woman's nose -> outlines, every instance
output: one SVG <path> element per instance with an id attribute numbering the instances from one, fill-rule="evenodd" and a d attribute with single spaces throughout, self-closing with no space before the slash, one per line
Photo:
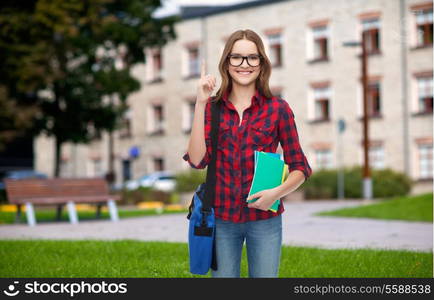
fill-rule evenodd
<path id="1" fill-rule="evenodd" d="M 249 67 L 247 60 L 247 58 L 243 59 L 243 61 L 241 65 L 241 67 Z"/>

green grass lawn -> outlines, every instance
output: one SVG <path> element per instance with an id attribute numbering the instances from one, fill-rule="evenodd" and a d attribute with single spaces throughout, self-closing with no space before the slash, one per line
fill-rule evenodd
<path id="1" fill-rule="evenodd" d="M 187 210 L 181 211 L 174 211 L 164 210 L 160 213 L 153 209 L 144 209 L 126 210 L 118 209 L 119 218 L 124 218 L 140 216 L 145 216 L 161 214 L 176 213 L 187 213 Z M 47 209 L 35 208 L 36 222 L 55 222 L 56 213 L 55 209 Z M 0 212 L 0 224 L 10 224 L 14 223 L 16 212 Z M 77 211 L 79 221 L 82 220 L 87 220 L 96 219 L 95 215 L 95 211 Z M 68 214 L 65 210 L 63 212 L 62 210 L 61 221 L 69 221 Z M 109 212 L 101 212 L 101 219 L 110 219 Z M 24 223 L 26 222 L 26 216 L 25 212 L 22 212 L 20 221 Z"/>
<path id="2" fill-rule="evenodd" d="M 388 200 L 384 200 L 378 203 L 349 208 L 345 208 L 336 210 L 317 213 L 316 215 L 325 216 L 355 217 L 394 220 L 416 221 L 433 222 L 433 193 L 429 193 L 416 196 L 396 198 Z"/>
<path id="3" fill-rule="evenodd" d="M 154 277 L 158 278 L 175 277 L 203 277 L 189 274 L 188 255 L 188 244 L 180 243 L 146 242 L 128 240 L 114 241 L 61 241 L 35 240 L 31 241 L 9 240 L 0 240 L 0 277 L 122 277 Z M 358 250 L 351 250 L 341 249 L 335 250 L 312 248 L 284 246 L 282 250 L 280 277 L 401 277 L 405 278 L 414 277 L 425 278 L 432 277 L 433 259 L 432 253 L 403 251 L 391 251 L 366 249 Z M 242 276 L 247 277 L 247 265 L 244 252 L 242 264 Z"/>

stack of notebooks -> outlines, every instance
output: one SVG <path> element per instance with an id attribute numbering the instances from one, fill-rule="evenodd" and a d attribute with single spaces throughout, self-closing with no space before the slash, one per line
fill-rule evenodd
<path id="1" fill-rule="evenodd" d="M 281 155 L 277 153 L 254 151 L 255 165 L 254 174 L 249 194 L 249 196 L 266 189 L 270 189 L 278 186 L 282 184 L 285 178 L 285 172 L 286 170 L 284 161 L 281 159 Z M 268 209 L 273 212 L 277 212 L 280 204 L 280 199 L 276 199 L 273 205 Z M 259 199 L 257 198 L 247 201 L 249 203 L 255 202 Z"/>

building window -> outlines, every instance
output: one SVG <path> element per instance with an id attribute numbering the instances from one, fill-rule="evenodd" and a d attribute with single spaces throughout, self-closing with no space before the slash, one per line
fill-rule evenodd
<path id="1" fill-rule="evenodd" d="M 282 66 L 282 38 L 281 34 L 271 34 L 273 35 L 268 35 L 269 53 L 269 57 L 272 67 L 278 67 Z"/>
<path id="2" fill-rule="evenodd" d="M 102 166 L 102 162 L 101 158 L 97 158 L 92 160 L 93 168 L 93 173 L 94 177 L 102 177 L 104 174 Z"/>
<path id="3" fill-rule="evenodd" d="M 99 131 L 96 131 L 95 136 L 95 140 L 97 141 L 101 141 L 102 139 L 102 135 L 101 131 L 97 130 Z"/>
<path id="4" fill-rule="evenodd" d="M 369 147 L 369 156 L 370 166 L 375 169 L 384 169 L 385 167 L 385 161 L 384 148 L 380 145 L 376 146 L 373 146 Z"/>
<path id="5" fill-rule="evenodd" d="M 155 157 L 153 160 L 154 171 L 163 171 L 164 169 L 164 159 L 160 157 Z"/>
<path id="6" fill-rule="evenodd" d="M 163 106 L 160 104 L 155 104 L 152 106 L 153 120 L 153 130 L 152 134 L 155 135 L 159 135 L 164 134 L 164 123 Z"/>
<path id="7" fill-rule="evenodd" d="M 326 60 L 328 59 L 328 30 L 327 26 L 318 26 L 316 27 L 312 27 L 313 47 L 313 61 Z"/>
<path id="8" fill-rule="evenodd" d="M 131 179 L 131 160 L 127 159 L 123 159 L 122 162 L 122 180 L 123 182 L 127 181 Z"/>
<path id="9" fill-rule="evenodd" d="M 192 101 L 190 102 L 189 103 L 189 119 L 190 129 L 191 129 L 193 122 L 195 109 L 195 105 L 196 103 Z"/>
<path id="10" fill-rule="evenodd" d="M 323 87 L 315 87 L 313 91 L 314 99 L 314 121 L 326 121 L 330 120 L 330 90 L 329 86 L 325 86 Z"/>
<path id="11" fill-rule="evenodd" d="M 378 81 L 374 81 L 376 82 L 372 82 L 368 83 L 367 92 L 367 96 L 368 116 L 373 117 L 380 117 L 381 115 L 381 103 L 380 86 L 380 82 Z"/>
<path id="12" fill-rule="evenodd" d="M 362 20 L 362 32 L 365 36 L 366 50 L 368 54 L 371 54 L 380 53 L 380 26 L 379 19 L 377 18 L 370 18 L 372 19 L 368 19 Z"/>
<path id="13" fill-rule="evenodd" d="M 195 77 L 199 76 L 200 72 L 199 52 L 199 48 L 197 47 L 187 48 L 188 58 L 188 77 Z"/>
<path id="14" fill-rule="evenodd" d="M 128 109 L 124 114 L 121 120 L 121 127 L 119 133 L 119 137 L 122 138 L 130 138 L 132 137 L 131 124 L 131 119 L 132 119 L 131 115 L 132 113 L 130 109 Z"/>
<path id="15" fill-rule="evenodd" d="M 187 97 L 183 103 L 182 108 L 182 129 L 181 127 L 182 132 L 187 134 L 191 133 L 192 126 L 194 117 L 195 107 L 196 102 L 195 97 Z"/>
<path id="16" fill-rule="evenodd" d="M 191 101 L 189 101 L 188 104 L 188 126 L 186 131 L 189 133 L 191 132 L 194 117 L 195 107 L 195 102 Z"/>
<path id="17" fill-rule="evenodd" d="M 100 141 L 102 139 L 102 135 L 101 130 L 97 130 L 94 124 L 93 123 L 89 125 L 88 128 L 89 135 L 93 141 Z"/>
<path id="18" fill-rule="evenodd" d="M 428 46 L 433 44 L 433 11 L 432 7 L 420 10 L 414 10 L 416 21 L 416 40 L 417 46 Z"/>
<path id="19" fill-rule="evenodd" d="M 419 168 L 419 178 L 422 179 L 431 179 L 433 175 L 433 149 L 432 144 L 419 144 L 418 147 L 418 154 L 419 162 L 418 160 Z"/>
<path id="20" fill-rule="evenodd" d="M 429 77 L 421 77 L 417 78 L 417 96 L 418 100 L 417 107 L 417 112 L 420 113 L 432 113 L 433 111 L 433 77 L 431 76 Z"/>
<path id="21" fill-rule="evenodd" d="M 318 149 L 316 150 L 315 151 L 315 155 L 316 167 L 319 169 L 328 169 L 332 168 L 332 154 L 330 149 Z"/>
<path id="22" fill-rule="evenodd" d="M 156 49 L 152 55 L 153 80 L 152 78 L 153 82 L 162 81 L 162 74 L 163 64 L 162 57 L 162 53 L 161 49 Z"/>
<path id="23" fill-rule="evenodd" d="M 146 59 L 147 57 L 146 72 L 146 78 L 147 82 L 152 83 L 161 82 L 163 79 L 163 56 L 162 49 L 160 48 L 154 48 L 156 49 L 151 49 L 147 50 Z"/>

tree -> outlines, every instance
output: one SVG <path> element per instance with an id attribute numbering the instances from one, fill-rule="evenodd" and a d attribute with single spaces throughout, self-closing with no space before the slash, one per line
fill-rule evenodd
<path id="1" fill-rule="evenodd" d="M 26 135 L 28 131 L 34 130 L 33 122 L 36 115 L 40 113 L 34 100 L 31 93 L 32 87 L 27 85 L 29 78 L 22 78 L 19 82 L 20 71 L 28 64 L 29 54 L 34 48 L 34 43 L 29 36 L 28 27 L 28 20 L 29 12 L 35 7 L 32 1 L 24 2 L 20 4 L 6 1 L 1 3 L 0 10 L 0 68 L 3 72 L 0 72 L 0 151 L 5 150 L 6 144 L 18 137 Z M 19 42 L 21 40 L 26 41 L 26 43 Z M 36 68 L 32 70 L 36 73 Z"/>
<path id="2" fill-rule="evenodd" d="M 0 51 L 3 55 L 0 66 L 5 72 L 0 75 L 1 84 L 6 87 L 9 100 L 34 108 L 32 118 L 32 133 L 36 135 L 43 132 L 55 138 L 55 176 L 59 176 L 61 146 L 66 142 L 87 143 L 104 130 L 112 132 L 117 128 L 120 119 L 126 108 L 126 100 L 129 94 L 139 89 L 141 84 L 131 75 L 131 69 L 135 64 L 145 62 L 144 48 L 162 46 L 170 40 L 175 38 L 174 25 L 176 17 L 156 19 L 151 16 L 161 4 L 159 0 L 16 0 L 2 2 L 0 14 Z"/>
<path id="3" fill-rule="evenodd" d="M 20 105 L 15 99 L 11 99 L 8 97 L 7 90 L 5 86 L 0 85 L 0 151 L 5 150 L 5 145 L 13 140 L 26 134 L 26 131 L 30 129 L 32 125 L 31 121 L 33 117 L 37 112 L 36 107 Z"/>

